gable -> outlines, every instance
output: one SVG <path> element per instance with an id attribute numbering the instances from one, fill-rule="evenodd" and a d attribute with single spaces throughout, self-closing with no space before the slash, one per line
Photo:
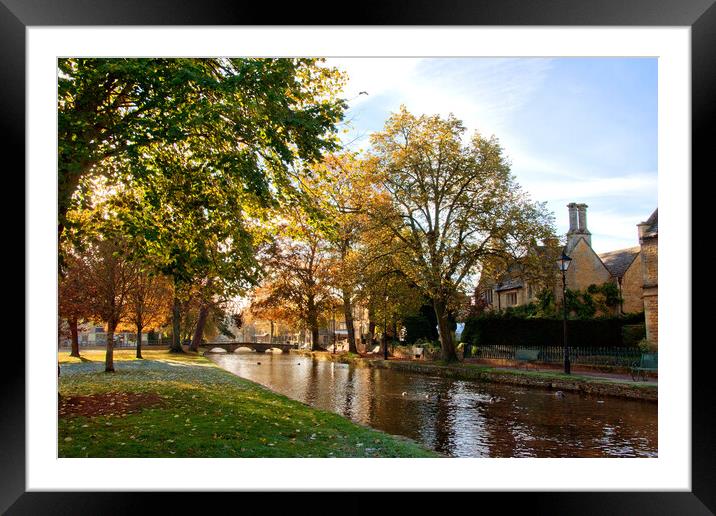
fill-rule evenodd
<path id="1" fill-rule="evenodd" d="M 573 258 L 567 273 L 569 283 L 568 288 L 581 290 L 592 284 L 600 285 L 610 280 L 612 276 L 610 272 L 600 258 L 584 239 L 580 239 L 573 247 L 569 257 Z"/>

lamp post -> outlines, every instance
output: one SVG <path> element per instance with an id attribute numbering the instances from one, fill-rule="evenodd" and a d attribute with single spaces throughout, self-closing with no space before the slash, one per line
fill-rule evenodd
<path id="1" fill-rule="evenodd" d="M 567 311 L 566 288 L 566 278 L 565 274 L 572 260 L 571 257 L 567 256 L 563 251 L 561 256 L 557 261 L 558 266 L 562 274 L 563 298 L 563 334 L 564 356 L 564 373 L 569 375 L 570 373 L 571 367 L 569 355 L 569 348 L 567 338 Z"/>

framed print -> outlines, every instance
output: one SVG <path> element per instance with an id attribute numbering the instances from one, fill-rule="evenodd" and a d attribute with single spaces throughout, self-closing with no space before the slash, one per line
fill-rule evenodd
<path id="1" fill-rule="evenodd" d="M 102 1 L 89 8 L 82 2 L 67 0 L 61 4 L 41 1 L 0 0 L 0 39 L 4 65 L 1 88 L 5 156 L 18 158 L 16 168 L 24 168 L 26 209 L 25 209 L 25 350 L 8 354 L 3 398 L 3 438 L 0 446 L 0 462 L 4 465 L 0 507 L 9 514 L 62 513 L 69 506 L 83 507 L 83 512 L 128 512 L 138 509 L 150 495 L 141 491 L 287 491 L 306 500 L 303 491 L 340 491 L 347 501 L 360 507 L 362 497 L 371 496 L 371 491 L 409 491 L 418 509 L 421 491 L 478 491 L 500 503 L 515 501 L 543 513 L 708 514 L 716 511 L 713 432 L 708 368 L 713 364 L 713 351 L 707 345 L 692 345 L 692 224 L 703 219 L 691 219 L 691 171 L 706 167 L 707 130 L 713 126 L 715 8 L 710 0 L 608 3 L 545 1 L 520 5 L 493 1 L 478 4 L 457 1 L 406 7 L 401 2 L 382 2 L 338 23 L 325 19 L 321 9 L 284 10 L 258 4 L 250 8 L 213 0 L 202 4 L 181 5 L 166 1 L 125 2 L 122 6 Z M 384 230 L 394 231 L 391 221 L 410 218 L 395 209 L 405 205 L 404 176 L 387 176 L 401 166 L 403 155 L 393 145 L 405 127 L 423 127 L 423 139 L 431 141 L 437 131 L 452 131 L 459 149 L 462 120 L 469 131 L 495 133 L 511 159 L 512 170 L 535 170 L 532 183 L 525 174 L 518 178 L 537 199 L 546 199 L 558 222 L 558 235 L 567 234 L 562 250 L 562 283 L 551 285 L 550 331 L 557 331 L 562 347 L 548 361 L 546 348 L 530 350 L 521 345 L 508 350 L 498 338 L 490 345 L 504 355 L 472 355 L 465 338 L 459 347 L 460 361 L 475 360 L 474 367 L 513 367 L 526 384 L 549 389 L 538 403 L 549 408 L 536 433 L 523 442 L 520 433 L 530 433 L 533 423 L 519 418 L 518 410 L 487 409 L 493 403 L 518 407 L 525 403 L 522 390 L 453 394 L 466 388 L 456 365 L 458 345 L 445 345 L 449 313 L 452 318 L 459 295 L 445 299 L 442 313 L 437 297 L 420 280 L 428 273 L 416 265 L 390 264 L 411 280 L 403 284 L 381 272 L 371 299 L 380 299 L 382 304 L 367 306 L 364 321 L 335 288 L 325 299 L 338 300 L 323 303 L 321 329 L 298 307 L 288 315 L 290 303 L 298 303 L 285 295 L 290 267 L 282 265 L 275 247 L 262 248 L 261 268 L 273 270 L 278 287 L 262 283 L 260 292 L 253 291 L 251 310 L 197 301 L 195 319 L 214 317 L 215 332 L 185 336 L 190 350 L 205 352 L 211 362 L 302 403 L 285 402 L 279 397 L 264 401 L 286 411 L 285 420 L 300 420 L 308 406 L 339 413 L 329 424 L 344 430 L 325 438 L 342 440 L 355 431 L 355 439 L 315 458 L 315 441 L 324 438 L 314 416 L 304 415 L 317 426 L 305 438 L 297 427 L 272 438 L 272 430 L 255 419 L 242 423 L 264 432 L 258 443 L 263 452 L 253 454 L 248 444 L 244 455 L 221 454 L 226 422 L 218 405 L 205 409 L 203 423 L 215 427 L 214 436 L 196 447 L 179 448 L 170 433 L 196 431 L 196 416 L 188 405 L 175 415 L 183 424 L 162 420 L 163 430 L 148 430 L 159 422 L 137 418 L 131 437 L 109 427 L 87 431 L 94 450 L 92 455 L 75 442 L 88 426 L 58 419 L 58 411 L 72 411 L 80 417 L 104 417 L 106 407 L 116 401 L 103 398 L 105 386 L 90 394 L 70 390 L 70 399 L 57 401 L 57 350 L 50 340 L 58 335 L 57 251 L 58 219 L 62 229 L 78 223 L 63 212 L 58 168 L 67 162 L 63 153 L 88 132 L 69 130 L 66 138 L 58 137 L 66 121 L 59 118 L 58 91 L 75 81 L 76 57 L 94 60 L 125 57 L 131 62 L 154 67 L 152 58 L 180 59 L 199 65 L 184 74 L 204 74 L 203 62 L 226 67 L 218 76 L 256 73 L 253 93 L 275 99 L 276 90 L 292 97 L 293 81 L 283 82 L 284 68 L 262 69 L 262 65 L 241 69 L 241 58 L 261 58 L 258 61 L 272 63 L 285 58 L 325 58 L 327 64 L 363 80 L 347 93 L 348 119 L 354 125 L 339 126 L 347 134 L 338 147 L 323 140 L 324 134 L 314 127 L 337 124 L 330 76 L 321 76 L 323 83 L 314 78 L 324 68 L 314 68 L 309 59 L 292 71 L 301 83 L 317 81 L 310 95 L 299 88 L 303 103 L 315 102 L 314 110 L 284 112 L 283 102 L 268 108 L 263 96 L 254 105 L 248 96 L 240 97 L 260 113 L 274 132 L 267 135 L 265 129 L 240 131 L 220 118 L 196 138 L 247 138 L 227 152 L 221 142 L 203 157 L 197 147 L 182 147 L 189 138 L 176 137 L 164 124 L 185 123 L 189 134 L 216 114 L 210 110 L 195 113 L 193 105 L 205 102 L 204 92 L 195 97 L 191 89 L 162 90 L 165 78 L 186 77 L 167 68 L 151 69 L 154 79 L 134 91 L 160 90 L 150 106 L 129 108 L 157 114 L 157 125 L 147 120 L 107 144 L 102 152 L 126 160 L 117 165 L 116 178 L 127 170 L 161 170 L 164 183 L 141 182 L 140 193 L 152 192 L 136 204 L 107 204 L 122 210 L 122 223 L 134 229 L 155 215 L 157 220 L 169 217 L 172 211 L 150 214 L 149 203 L 168 190 L 180 187 L 189 172 L 197 174 L 176 197 L 162 197 L 161 206 L 191 204 L 193 195 L 205 200 L 206 192 L 196 193 L 195 185 L 210 182 L 221 173 L 206 174 L 203 164 L 220 155 L 223 164 L 239 166 L 256 174 L 250 186 L 233 184 L 223 177 L 222 190 L 211 190 L 213 207 L 253 188 L 273 203 L 273 187 L 291 183 L 293 175 L 280 176 L 284 168 L 290 173 L 303 173 L 281 163 L 291 152 L 302 159 L 339 147 L 356 152 L 336 159 L 340 173 L 332 178 L 329 164 L 309 176 L 322 178 L 312 189 L 333 187 L 348 174 L 345 156 L 354 156 L 371 144 L 373 161 L 360 162 L 372 174 L 354 176 L 365 182 L 380 176 L 380 196 L 368 197 L 369 185 L 351 185 L 349 200 L 368 195 L 366 204 L 383 206 L 384 199 L 400 199 L 380 213 Z M 597 431 L 573 425 L 574 418 L 602 418 L 603 401 L 590 395 L 614 393 L 591 377 L 594 391 L 585 393 L 585 381 L 579 387 L 562 377 L 548 375 L 573 370 L 571 379 L 603 366 L 578 360 L 588 355 L 586 344 L 572 352 L 567 346 L 567 335 L 589 340 L 589 331 L 579 334 L 577 320 L 581 310 L 606 320 L 609 309 L 620 316 L 638 310 L 623 306 L 632 302 L 646 313 L 642 315 L 644 338 L 630 346 L 639 353 L 614 369 L 602 369 L 614 375 L 642 375 L 625 387 L 635 397 L 652 398 L 659 404 L 617 406 Z M 121 325 L 87 328 L 88 339 L 106 339 L 107 349 L 114 350 L 118 371 L 124 366 L 121 347 L 132 342 L 140 356 L 140 347 L 136 343 L 148 338 L 147 354 L 153 345 L 182 348 L 178 265 L 166 266 L 166 249 L 145 248 L 157 270 L 170 270 L 161 328 L 171 329 L 169 338 L 158 327 L 133 332 Z M 304 396 L 291 396 L 280 385 L 304 381 L 303 373 L 282 372 L 280 376 L 264 373 L 289 348 L 299 352 L 290 364 L 294 371 L 313 360 L 313 350 L 335 356 L 338 339 L 345 334 L 345 363 L 328 357 L 315 376 L 343 377 L 343 369 L 354 368 L 348 359 L 354 355 L 376 361 L 379 379 L 350 380 L 359 387 L 337 402 L 334 384 L 327 384 L 324 400 L 306 386 Z M 210 253 L 213 261 L 196 259 L 188 268 L 215 267 L 201 277 L 207 291 L 212 288 L 213 277 L 235 281 L 236 293 L 259 280 L 235 276 L 216 263 L 238 259 L 245 247 L 230 247 L 245 236 L 243 227 L 232 233 L 223 219 L 212 220 L 208 210 L 196 215 L 204 233 L 223 241 Z M 514 315 L 529 283 L 522 276 L 519 283 L 501 270 L 489 287 L 471 286 L 474 297 L 459 298 L 466 308 L 482 302 L 511 307 Z M 411 328 L 402 321 L 416 316 L 420 307 L 399 306 L 403 292 L 430 292 L 437 344 L 433 351 L 428 337 L 398 353 Z M 496 257 L 513 243 L 513 233 L 540 234 L 540 252 L 550 247 L 549 217 L 530 204 L 530 215 L 495 233 Z M 598 189 L 619 190 L 614 202 L 639 206 L 628 213 L 643 212 L 639 219 L 629 220 L 626 239 L 606 241 L 609 225 L 627 224 L 622 212 L 593 205 L 587 230 L 587 204 Z M 537 135 L 565 121 L 565 112 L 574 118 L 576 111 L 594 126 L 553 130 L 560 142 L 535 137 L 534 145 L 544 144 L 543 154 L 527 153 L 524 134 Z M 404 364 L 405 371 L 430 365 L 412 365 L 430 353 L 435 367 L 422 383 L 389 385 L 388 372 Z M 124 402 L 129 409 L 164 407 L 174 394 L 137 387 Z M 544 160 L 545 152 L 571 152 L 585 163 L 582 189 L 564 185 L 572 179 L 576 161 Z M 602 265 L 599 281 L 585 273 L 584 293 L 580 299 L 575 286 L 570 299 L 567 285 L 576 285 L 585 255 Z M 283 245 L 297 255 L 296 228 L 307 224 L 306 234 L 317 232 L 323 222 L 313 222 L 310 208 L 296 216 L 289 232 L 293 243 Z M 549 83 L 553 89 L 543 107 L 537 97 L 522 94 L 550 71 L 565 83 Z M 255 225 L 254 231 L 269 242 L 290 218 L 288 211 Z M 104 366 L 106 371 L 114 370 L 109 352 L 90 363 L 60 361 L 70 374 Z M 494 436 L 486 449 L 478 444 L 476 418 L 491 418 L 490 431 L 509 433 L 509 438 Z M 661 272 L 662 298 L 651 314 L 646 308 L 656 284 L 645 279 L 649 267 Z M 196 366 L 172 359 L 150 374 L 167 374 L 181 382 L 183 370 Z M 659 266 L 648 264 L 649 242 L 658 235 L 659 225 L 668 239 L 662 242 Z M 162 441 L 154 453 L 143 454 L 137 435 L 151 435 Z M 657 392 L 653 342 L 662 340 L 661 385 Z M 616 76 L 635 85 L 627 96 L 608 89 Z M 444 428 L 423 423 L 425 418 L 448 417 L 465 423 Z M 473 153 L 500 148 L 492 139 L 472 139 Z M 633 262 L 640 276 L 637 293 L 630 297 L 628 270 Z M 301 205 L 302 186 L 284 195 L 291 210 Z M 370 403 L 355 399 L 374 389 L 393 389 Z M 547 370 L 520 372 L 523 362 L 553 363 Z M 465 411 L 439 416 L 441 407 L 450 402 L 466 405 Z M 594 284 L 603 280 L 617 290 L 618 304 Z M 234 92 L 229 82 L 210 92 L 212 100 Z M 145 361 L 119 380 L 134 382 L 132 375 L 154 366 Z M 394 253 L 409 261 L 411 245 L 401 236 L 401 250 Z M 305 452 L 295 457 L 278 452 L 299 443 Z M 307 319 L 308 322 L 280 332 L 282 321 Z M 111 198 L 114 185 L 88 186 Z M 175 105 L 182 105 L 181 117 L 162 119 Z M 479 210 L 465 212 L 465 225 L 481 217 Z M 402 437 L 385 444 L 375 430 Z M 132 139 L 144 141 L 143 152 L 128 150 Z M 263 199 L 259 194 L 243 202 L 253 210 Z M 254 164 L 242 148 L 261 149 Z M 487 107 L 475 107 L 471 95 L 487 98 Z M 141 226 L 143 234 L 157 235 L 160 226 Z M 265 170 L 272 170 L 264 191 L 258 185 Z M 151 147 L 157 134 L 172 145 Z M 601 448 L 579 449 L 585 442 L 602 442 Z M 598 168 L 630 171 L 601 176 Z M 167 505 L 184 506 L 185 498 L 180 494 Z M 514 118 L 512 125 L 499 118 L 506 109 Z M 84 275 L 94 274 L 90 261 L 84 261 Z M 429 243 L 434 230 L 415 237 Z M 241 375 L 225 364 L 236 359 Z M 500 326 L 500 331 L 514 331 L 517 323 Z M 227 387 L 231 381 L 200 379 Z M 501 201 L 507 210 L 512 197 L 503 194 Z M 462 260 L 468 251 L 455 252 L 454 260 Z M 432 120 L 418 114 L 440 111 Z M 407 225 L 393 232 L 399 236 L 410 230 Z M 175 164 L 183 172 L 173 176 L 169 172 Z M 186 240 L 199 226 L 187 226 Z M 655 207 L 661 208 L 661 224 L 657 223 Z M 377 260 L 372 254 L 363 258 L 367 264 Z M 107 256 L 117 257 L 121 250 L 109 250 Z M 184 149 L 172 155 L 163 148 Z M 373 224 L 368 235 L 381 234 Z M 448 205 L 451 217 L 458 202 Z M 601 383 L 625 379 L 611 376 Z M 181 249 L 188 256 L 196 246 Z M 639 430 L 631 433 L 628 426 L 635 423 Z M 96 140 L 87 135 L 88 149 Z M 230 428 L 237 437 L 243 428 Z M 546 171 L 562 162 L 562 169 Z M 271 321 L 265 328 L 255 321 Z M 298 126 L 303 136 L 292 136 Z M 466 322 L 459 332 L 470 332 Z M 474 120 L 488 120 L 482 127 Z"/>

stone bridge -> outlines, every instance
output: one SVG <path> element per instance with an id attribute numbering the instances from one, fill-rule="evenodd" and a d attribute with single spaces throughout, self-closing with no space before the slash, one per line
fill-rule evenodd
<path id="1" fill-rule="evenodd" d="M 218 347 L 223 349 L 232 354 L 236 349 L 244 347 L 260 353 L 263 353 L 270 349 L 281 349 L 282 352 L 287 352 L 291 349 L 298 349 L 298 344 L 274 343 L 271 344 L 267 343 L 239 342 L 218 342 L 216 343 L 207 343 L 200 346 L 206 352 L 213 348 Z"/>

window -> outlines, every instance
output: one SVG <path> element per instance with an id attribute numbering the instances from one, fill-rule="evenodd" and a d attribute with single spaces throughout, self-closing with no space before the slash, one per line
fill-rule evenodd
<path id="1" fill-rule="evenodd" d="M 484 299 L 487 303 L 492 304 L 493 300 L 493 293 L 491 289 L 484 291 Z"/>
<path id="2" fill-rule="evenodd" d="M 517 293 L 515 292 L 508 292 L 506 295 L 506 302 L 507 306 L 513 306 L 517 304 Z"/>

